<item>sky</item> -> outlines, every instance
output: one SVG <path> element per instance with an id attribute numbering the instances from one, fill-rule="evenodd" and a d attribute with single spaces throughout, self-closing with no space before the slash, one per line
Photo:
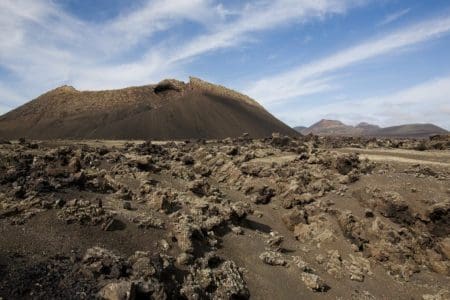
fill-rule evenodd
<path id="1" fill-rule="evenodd" d="M 352 125 L 365 122 L 388 126 L 410 123 L 432 123 L 450 130 L 450 0 L 287 0 L 94 0 L 0 0 L 0 115 L 19 106 L 47 91 L 66 84 L 81 90 L 111 89 L 155 83 L 165 78 L 175 78 L 186 81 L 192 76 L 229 87 L 251 96 L 277 117 L 291 126 L 308 126 L 322 119 L 337 119 Z"/>

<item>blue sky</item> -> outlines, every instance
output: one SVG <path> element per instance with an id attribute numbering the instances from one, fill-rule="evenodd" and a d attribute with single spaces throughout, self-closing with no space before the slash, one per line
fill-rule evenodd
<path id="1" fill-rule="evenodd" d="M 431 122 L 450 130 L 450 2 L 437 0 L 428 1 L 400 0 L 257 0 L 250 1 L 180 0 L 0 0 L 0 113 L 4 113 L 57 86 L 69 84 L 80 90 L 108 89 L 153 83 L 165 78 L 176 78 L 187 81 L 190 75 L 233 88 L 249 95 L 261 103 L 273 114 L 290 125 L 309 125 L 323 118 L 339 119 L 350 124 L 366 121 L 385 126 L 417 122 Z"/>

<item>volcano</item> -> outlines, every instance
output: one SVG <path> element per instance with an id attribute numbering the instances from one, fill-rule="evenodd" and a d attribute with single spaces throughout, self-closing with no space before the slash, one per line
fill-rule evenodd
<path id="1" fill-rule="evenodd" d="M 146 139 L 165 140 L 202 138 L 215 139 L 240 136 L 245 132 L 251 137 L 259 138 L 269 136 L 274 132 L 292 136 L 299 135 L 296 131 L 286 125 L 272 115 L 253 99 L 230 89 L 191 77 L 188 83 L 172 79 L 166 79 L 157 84 L 113 90 L 97 91 L 80 91 L 70 86 L 63 86 L 50 91 L 0 117 L 0 138 L 9 139 L 25 138 L 38 139 Z"/>

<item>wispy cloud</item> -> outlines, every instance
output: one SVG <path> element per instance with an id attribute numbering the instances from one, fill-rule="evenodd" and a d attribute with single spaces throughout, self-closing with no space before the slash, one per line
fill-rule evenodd
<path id="1" fill-rule="evenodd" d="M 197 37 L 179 49 L 172 57 L 172 61 L 177 61 L 195 56 L 210 51 L 226 47 L 230 47 L 242 42 L 247 37 L 246 35 L 250 33 L 274 28 L 283 25 L 287 25 L 288 22 L 305 22 L 313 18 L 322 18 L 330 14 L 334 14 L 343 13 L 353 1 L 316 1 L 312 0 L 302 1 L 281 0 L 268 2 L 263 5 L 259 3 L 247 6 L 242 13 L 240 18 L 233 22 L 222 25 L 214 32 Z"/>
<path id="2" fill-rule="evenodd" d="M 381 26 L 383 26 L 391 23 L 394 22 L 399 19 L 408 14 L 411 10 L 410 8 L 405 8 L 407 9 L 404 9 L 388 15 L 380 22 L 376 25 Z"/>
<path id="3" fill-rule="evenodd" d="M 186 20 L 204 25 L 204 22 L 221 21 L 217 7 L 210 0 L 181 0 L 167 1 L 161 0 L 147 1 L 135 10 L 100 24 L 85 22 L 69 14 L 51 0 L 5 0 L 0 2 L 0 30 L 5 33 L 0 36 L 0 66 L 7 70 L 21 81 L 23 86 L 27 86 L 27 91 L 41 91 L 62 83 L 69 82 L 76 85 L 88 81 L 83 78 L 87 73 L 98 76 L 86 78 L 91 80 L 89 87 L 118 87 L 119 80 L 108 82 L 108 77 L 115 79 L 125 74 L 106 74 L 101 71 L 127 70 L 123 66 L 134 60 L 138 64 L 142 53 L 131 56 L 127 54 L 139 47 L 157 49 L 149 39 L 155 34 L 169 29 Z M 133 79 L 137 81 L 142 74 L 138 72 Z M 124 80 L 120 86 L 126 85 L 131 82 Z M 152 64 L 152 68 L 148 68 L 147 75 L 155 68 Z M 94 84 L 98 79 L 99 85 Z M 148 76 L 141 79 L 146 80 Z"/>
<path id="4" fill-rule="evenodd" d="M 386 95 L 380 95 L 361 100 L 351 100 L 334 102 L 330 104 L 321 105 L 295 113 L 286 111 L 279 114 L 293 125 L 304 124 L 311 124 L 322 118 L 333 119 L 338 119 L 349 124 L 355 124 L 363 121 L 367 121 L 384 126 L 408 123 L 413 123 L 417 121 L 435 123 L 447 129 L 450 129 L 450 107 L 448 94 L 450 96 L 450 76 L 439 78 L 402 90 Z"/>
<path id="5" fill-rule="evenodd" d="M 372 40 L 366 41 L 332 55 L 311 63 L 297 67 L 288 71 L 258 80 L 247 89 L 246 93 L 255 98 L 260 100 L 265 104 L 287 100 L 305 94 L 301 87 L 322 80 L 323 76 L 329 77 L 331 73 L 366 60 L 383 55 L 389 54 L 405 47 L 424 42 L 441 36 L 450 32 L 450 17 L 442 17 L 412 25 Z M 320 92 L 320 89 L 315 89 L 314 93 Z M 328 85 L 324 87 L 328 89 Z"/>
<path id="6" fill-rule="evenodd" d="M 345 13 L 350 7 L 360 4 L 366 0 L 300 0 L 258 0 L 241 3 L 231 9 L 215 0 L 147 0 L 134 10 L 101 23 L 84 21 L 70 14 L 52 0 L 2 0 L 0 4 L 0 32 L 9 33 L 0 35 L 0 66 L 14 76 L 16 86 L 28 87 L 19 91 L 24 101 L 28 98 L 60 84 L 71 84 L 81 89 L 115 88 L 131 85 L 143 84 L 182 73 L 183 63 L 205 53 L 231 47 L 241 46 L 253 40 L 251 35 L 257 32 L 269 30 L 294 23 L 306 22 L 312 19 L 322 19 L 329 15 Z M 184 22 L 194 23 L 201 29 L 193 36 L 181 38 L 176 29 Z M 8 102 L 12 95 L 0 90 L 0 99 Z M 159 33 L 158 39 L 153 37 Z M 161 39 L 163 31 L 165 36 Z"/>
<path id="7" fill-rule="evenodd" d="M 278 0 L 276 1 L 257 1 L 247 3 L 239 13 L 234 12 L 232 21 L 225 20 L 213 22 L 212 29 L 191 39 L 180 45 L 159 45 L 148 50 L 142 59 L 123 64 L 103 67 L 85 72 L 80 77 L 79 85 L 91 87 L 88 82 L 93 82 L 92 74 L 103 73 L 102 79 L 106 84 L 131 83 L 128 79 L 144 78 L 148 79 L 160 77 L 175 69 L 180 68 L 180 64 L 203 54 L 222 49 L 240 46 L 252 40 L 251 35 L 257 32 L 274 29 L 280 26 L 286 26 L 291 23 L 297 23 L 306 22 L 312 19 L 322 19 L 329 15 L 344 13 L 349 8 L 355 5 L 360 5 L 362 1 L 352 0 L 343 1 L 329 0 L 316 1 L 312 0 L 303 1 L 289 0 Z M 223 6 L 217 6 L 219 14 L 223 16 Z M 103 87 L 97 79 L 96 86 Z"/>

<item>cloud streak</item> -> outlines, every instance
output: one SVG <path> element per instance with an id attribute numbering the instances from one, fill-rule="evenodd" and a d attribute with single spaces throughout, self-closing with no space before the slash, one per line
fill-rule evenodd
<path id="1" fill-rule="evenodd" d="M 345 1 L 327 0 L 318 1 L 312 0 L 299 1 L 293 0 L 278 0 L 276 1 L 258 1 L 248 4 L 238 13 L 233 13 L 233 20 L 215 24 L 212 30 L 193 38 L 178 46 L 163 46 L 150 49 L 141 60 L 114 66 L 108 66 L 94 70 L 90 70 L 82 76 L 78 76 L 81 80 L 80 85 L 85 87 L 87 82 L 92 82 L 90 74 L 102 73 L 111 75 L 103 76 L 103 80 L 112 84 L 118 84 L 119 78 L 114 74 L 121 74 L 120 82 L 129 82 L 126 78 L 136 78 L 136 74 L 141 74 L 140 78 L 152 79 L 165 76 L 163 75 L 180 67 L 183 63 L 203 54 L 222 49 L 241 46 L 251 40 L 251 34 L 276 28 L 280 26 L 286 26 L 293 22 L 306 22 L 312 19 L 322 19 L 329 15 L 344 13 L 350 7 L 360 4 L 362 1 L 349 0 Z M 216 6 L 223 18 L 223 6 Z"/>
<path id="2" fill-rule="evenodd" d="M 291 70 L 265 78 L 258 80 L 247 89 L 246 93 L 255 98 L 260 100 L 265 104 L 283 101 L 306 94 L 300 88 L 320 79 L 320 77 L 350 66 L 372 58 L 392 53 L 405 47 L 425 42 L 429 40 L 437 38 L 450 31 L 450 17 L 443 17 L 432 20 L 419 23 L 393 32 L 381 37 L 361 43 L 332 55 L 311 63 L 297 67 Z M 321 90 L 314 90 L 315 94 Z"/>
<path id="3" fill-rule="evenodd" d="M 0 36 L 0 66 L 18 79 L 18 85 L 28 87 L 20 92 L 25 99 L 61 84 L 72 84 L 81 89 L 117 88 L 130 85 L 144 84 L 164 77 L 177 75 L 183 67 L 183 63 L 205 53 L 242 45 L 249 42 L 253 33 L 260 32 L 295 23 L 307 22 L 312 19 L 322 19 L 328 15 L 345 13 L 348 8 L 360 4 L 362 0 L 306 0 L 302 1 L 290 0 L 262 0 L 247 2 L 232 10 L 213 0 L 148 0 L 132 11 L 101 23 L 83 21 L 71 15 L 51 0 L 2 0 L 0 4 L 0 30 L 10 34 Z M 185 22 L 196 24 L 200 29 L 193 37 L 181 39 L 176 30 L 177 26 L 182 26 Z M 0 98 L 7 102 L 10 95 L 0 91 Z M 163 39 L 155 39 L 154 36 L 160 33 L 168 33 Z"/>
<path id="4" fill-rule="evenodd" d="M 406 9 L 401 10 L 392 14 L 386 16 L 381 22 L 376 25 L 380 26 L 384 26 L 394 22 L 406 15 L 412 10 L 410 8 L 406 8 Z"/>

